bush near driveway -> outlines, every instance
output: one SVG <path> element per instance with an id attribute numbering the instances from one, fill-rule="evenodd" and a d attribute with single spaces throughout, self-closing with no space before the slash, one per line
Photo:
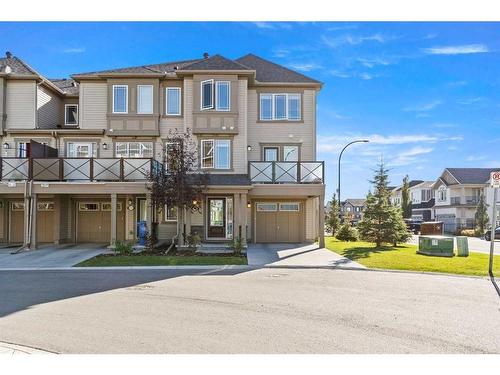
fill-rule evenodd
<path id="1" fill-rule="evenodd" d="M 403 270 L 437 272 L 456 274 L 482 276 L 488 276 L 488 267 L 489 255 L 480 253 L 470 253 L 469 257 L 455 257 L 451 258 L 437 257 L 416 254 L 417 246 L 410 244 L 403 244 L 395 247 L 391 246 L 385 246 L 375 247 L 373 243 L 360 241 L 354 242 L 346 242 L 340 241 L 332 237 L 326 239 L 326 248 L 343 256 L 371 268 Z M 500 256 L 494 256 L 494 274 L 500 277 Z"/>

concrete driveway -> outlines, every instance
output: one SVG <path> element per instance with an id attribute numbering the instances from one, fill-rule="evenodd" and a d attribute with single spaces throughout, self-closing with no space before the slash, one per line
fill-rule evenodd
<path id="1" fill-rule="evenodd" d="M 0 249 L 0 269 L 25 268 L 42 268 L 65 267 L 71 267 L 83 261 L 91 258 L 107 251 L 106 244 L 64 244 L 58 245 L 50 244 L 40 245 L 37 250 L 24 251 L 17 254 L 10 254 L 17 248 L 4 248 Z"/>
<path id="2" fill-rule="evenodd" d="M 281 244 L 249 244 L 247 251 L 248 264 L 252 266 L 301 266 L 324 267 L 365 268 L 367 267 L 352 261 L 324 248 L 319 248 L 318 244 Z"/>

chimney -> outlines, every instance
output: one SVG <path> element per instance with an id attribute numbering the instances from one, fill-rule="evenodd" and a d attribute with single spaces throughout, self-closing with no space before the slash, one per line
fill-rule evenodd
<path id="1" fill-rule="evenodd" d="M 12 57 L 12 53 L 8 51 L 6 51 L 5 56 L 6 54 L 6 58 L 11 58 Z"/>
<path id="2" fill-rule="evenodd" d="M 206 52 L 203 54 L 203 58 L 206 59 L 210 58 L 209 57 L 209 53 L 207 52 Z"/>

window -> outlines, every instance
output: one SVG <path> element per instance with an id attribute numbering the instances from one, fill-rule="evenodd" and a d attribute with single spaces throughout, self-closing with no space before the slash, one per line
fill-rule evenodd
<path id="1" fill-rule="evenodd" d="M 105 202 L 101 203 L 101 210 L 104 211 L 111 211 L 111 202 Z M 117 202 L 117 211 L 121 211 L 122 209 L 122 204 L 121 202 Z"/>
<path id="2" fill-rule="evenodd" d="M 281 120 L 296 121 L 301 120 L 301 94 L 293 94 L 279 93 L 275 94 L 260 94 L 260 121 L 276 120 L 280 121 Z"/>
<path id="3" fill-rule="evenodd" d="M 300 203 L 280 203 L 279 206 L 279 210 L 282 211 L 294 212 L 298 212 L 300 207 L 299 204 Z"/>
<path id="4" fill-rule="evenodd" d="M 350 212 L 351 211 L 351 207 L 349 206 L 347 206 L 346 209 L 347 212 Z"/>
<path id="5" fill-rule="evenodd" d="M 24 211 L 24 206 L 25 208 L 24 202 L 13 202 L 11 207 L 12 209 L 12 211 Z"/>
<path id="6" fill-rule="evenodd" d="M 230 82 L 228 81 L 217 81 L 216 84 L 216 110 L 221 111 L 229 111 L 230 109 Z"/>
<path id="7" fill-rule="evenodd" d="M 117 142 L 115 146 L 115 156 L 125 158 L 123 157 L 134 158 L 149 158 L 153 157 L 153 142 Z"/>
<path id="8" fill-rule="evenodd" d="M 54 202 L 50 202 L 49 201 L 45 202 L 38 202 L 37 205 L 37 210 L 40 211 L 54 211 Z"/>
<path id="9" fill-rule="evenodd" d="M 166 114 L 169 115 L 181 115 L 181 88 L 177 87 L 173 87 L 171 88 L 166 88 Z"/>
<path id="10" fill-rule="evenodd" d="M 258 203 L 256 206 L 257 211 L 262 212 L 272 212 L 277 211 L 277 207 L 278 207 L 277 203 Z"/>
<path id="11" fill-rule="evenodd" d="M 79 203 L 79 211 L 99 211 L 99 203 L 87 203 L 81 202 L 83 203 Z"/>
<path id="12" fill-rule="evenodd" d="M 214 80 L 207 80 L 201 82 L 201 108 L 202 110 L 209 109 L 213 109 L 214 107 L 214 90 L 213 88 L 214 84 Z"/>
<path id="13" fill-rule="evenodd" d="M 114 85 L 113 88 L 113 113 L 128 113 L 128 86 L 126 85 Z"/>
<path id="14" fill-rule="evenodd" d="M 270 94 L 261 94 L 260 99 L 260 119 L 263 120 L 272 120 L 272 108 L 273 96 Z"/>
<path id="15" fill-rule="evenodd" d="M 299 147 L 294 145 L 292 146 L 287 145 L 283 146 L 283 160 L 286 161 L 298 161 Z"/>
<path id="16" fill-rule="evenodd" d="M 76 104 L 66 104 L 65 107 L 65 125 L 78 125 L 78 105 Z"/>
<path id="17" fill-rule="evenodd" d="M 75 142 L 68 142 L 67 147 L 67 157 L 87 158 L 92 157 L 97 157 L 97 144 L 94 142 L 83 142 L 79 143 Z"/>
<path id="18" fill-rule="evenodd" d="M 438 200 L 442 202 L 442 201 L 446 201 L 447 197 L 447 195 L 446 188 L 442 187 L 438 189 Z"/>
<path id="19" fill-rule="evenodd" d="M 264 161 L 278 161 L 279 157 L 279 148 L 277 147 L 264 147 Z"/>
<path id="20" fill-rule="evenodd" d="M 201 164 L 202 168 L 229 169 L 230 167 L 230 140 L 224 139 L 218 140 L 202 140 L 201 143 Z"/>
<path id="21" fill-rule="evenodd" d="M 177 207 L 171 207 L 165 206 L 165 221 L 177 221 L 178 216 L 177 213 Z"/>
<path id="22" fill-rule="evenodd" d="M 20 158 L 24 158 L 28 157 L 29 153 L 29 142 L 18 142 L 17 147 L 17 151 L 16 156 Z"/>
<path id="23" fill-rule="evenodd" d="M 149 114 L 153 113 L 153 85 L 137 85 L 137 112 L 143 114 Z"/>

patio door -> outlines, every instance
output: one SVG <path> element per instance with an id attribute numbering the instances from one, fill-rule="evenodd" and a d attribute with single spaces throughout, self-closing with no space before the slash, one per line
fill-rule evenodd
<path id="1" fill-rule="evenodd" d="M 226 198 L 207 198 L 208 208 L 208 214 L 207 237 L 210 238 L 226 238 Z"/>

